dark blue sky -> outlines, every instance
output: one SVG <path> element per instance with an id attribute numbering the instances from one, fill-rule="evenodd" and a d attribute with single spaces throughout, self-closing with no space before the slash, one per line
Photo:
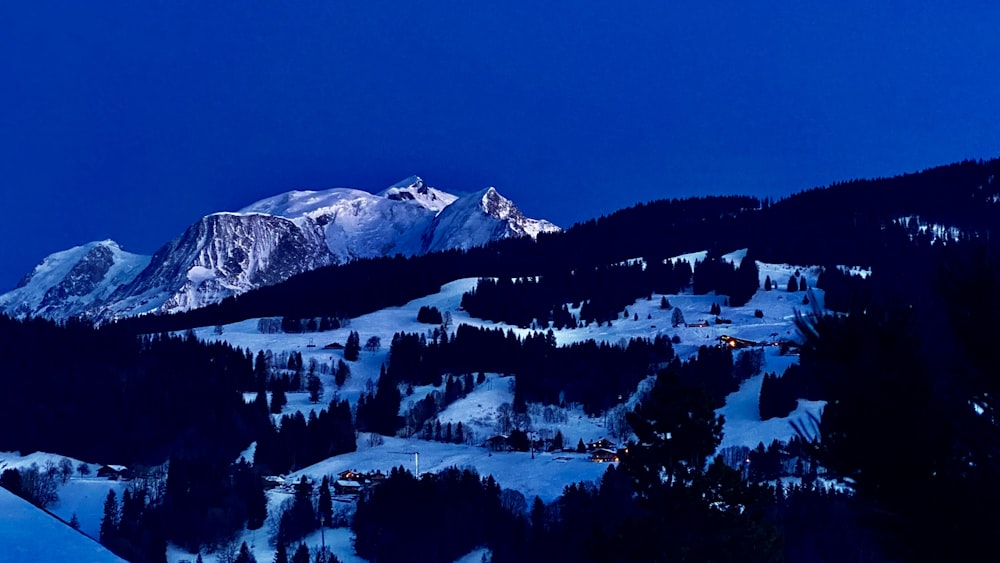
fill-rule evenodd
<path id="1" fill-rule="evenodd" d="M 284 2 L 122 1 L 78 2 L 0 2 L 0 180 L 3 208 L 0 224 L 0 290 L 8 289 L 44 255 L 92 240 L 114 238 L 130 251 L 150 253 L 205 213 L 230 210 L 285 190 L 347 186 L 377 190 L 414 172 L 445 191 L 473 191 L 493 184 L 527 213 L 565 226 L 642 200 L 712 193 L 780 195 L 842 179 L 894 174 L 958 160 L 1000 156 L 1000 6 L 995 2 L 840 2 L 804 7 L 785 2 L 633 2 L 307 1 Z"/>

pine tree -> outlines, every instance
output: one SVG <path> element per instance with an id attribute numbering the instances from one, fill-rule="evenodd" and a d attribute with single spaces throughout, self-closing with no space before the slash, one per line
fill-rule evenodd
<path id="1" fill-rule="evenodd" d="M 335 375 L 335 382 L 338 387 L 342 387 L 351 374 L 350 366 L 342 359 L 339 359 L 337 363 Z"/>
<path id="2" fill-rule="evenodd" d="M 323 392 L 323 385 L 319 376 L 314 373 L 310 373 L 307 377 L 307 390 L 309 394 L 309 398 L 312 403 L 318 403 L 322 396 Z"/>
<path id="3" fill-rule="evenodd" d="M 318 504 L 318 514 L 320 521 L 320 525 L 324 527 L 332 527 L 333 522 L 332 499 L 330 491 L 330 485 L 329 478 L 324 475 L 320 485 Z"/>
<path id="4" fill-rule="evenodd" d="M 671 323 L 673 327 L 677 327 L 685 323 L 685 320 L 682 312 L 680 308 L 674 308 L 671 317 Z"/>
<path id="5" fill-rule="evenodd" d="M 280 414 L 284 405 L 287 404 L 287 398 L 285 394 L 284 385 L 279 378 L 275 383 L 272 393 L 270 412 L 274 414 Z"/>
<path id="6" fill-rule="evenodd" d="M 77 515 L 76 512 L 73 512 L 69 523 L 70 526 L 75 529 L 78 530 L 80 529 L 80 523 Z"/>
<path id="7" fill-rule="evenodd" d="M 660 309 L 667 310 L 671 308 L 671 306 L 669 302 L 666 297 L 667 296 L 662 296 L 660 302 Z"/>
<path id="8" fill-rule="evenodd" d="M 792 293 L 798 291 L 798 284 L 794 276 L 790 276 L 787 286 L 787 292 Z"/>
<path id="9" fill-rule="evenodd" d="M 576 447 L 577 454 L 578 453 L 585 453 L 586 451 L 586 447 L 581 437 Z"/>
<path id="10" fill-rule="evenodd" d="M 463 425 L 461 421 L 459 421 L 456 426 L 455 433 L 455 443 L 461 444 L 464 443 L 465 438 L 464 433 Z"/>
<path id="11" fill-rule="evenodd" d="M 564 445 L 564 439 L 561 430 L 557 430 L 556 434 L 553 439 L 552 444 L 552 451 L 559 451 L 563 449 Z"/>
<path id="12" fill-rule="evenodd" d="M 282 541 L 278 541 L 277 543 L 275 555 L 272 563 L 289 563 L 287 552 L 286 544 Z"/>
<path id="13" fill-rule="evenodd" d="M 233 563 L 256 563 L 255 557 L 250 553 L 249 548 L 245 541 L 244 541 L 241 546 L 238 554 Z"/>
<path id="14" fill-rule="evenodd" d="M 115 491 L 112 488 L 109 492 L 105 500 L 99 534 L 99 541 L 106 545 L 116 536 L 119 523 L 119 515 L 118 504 Z"/>
<path id="15" fill-rule="evenodd" d="M 769 291 L 772 289 L 771 280 L 770 276 L 768 274 L 765 279 L 764 286 L 765 291 Z"/>
<path id="16" fill-rule="evenodd" d="M 359 333 L 355 331 L 351 331 L 347 340 L 344 351 L 344 359 L 348 361 L 355 361 L 359 360 L 361 347 L 360 342 L 360 337 Z"/>
<path id="17" fill-rule="evenodd" d="M 309 551 L 307 547 L 304 543 L 300 543 L 297 548 L 293 555 L 290 563 L 310 563 Z"/>

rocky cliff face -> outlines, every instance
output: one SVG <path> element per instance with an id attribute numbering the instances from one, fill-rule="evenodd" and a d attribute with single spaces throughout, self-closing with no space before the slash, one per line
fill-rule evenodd
<path id="1" fill-rule="evenodd" d="M 94 304 L 103 302 L 120 287 L 132 281 L 149 263 L 150 257 L 124 252 L 115 241 L 106 240 L 87 244 L 50 255 L 41 261 L 12 291 L 0 296 L 0 311 L 16 316 L 40 316 L 52 318 L 67 318 L 86 314 Z"/>

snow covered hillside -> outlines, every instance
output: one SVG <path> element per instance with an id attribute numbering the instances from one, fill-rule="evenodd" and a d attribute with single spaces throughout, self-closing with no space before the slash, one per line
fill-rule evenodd
<path id="1" fill-rule="evenodd" d="M 124 561 L 105 548 L 96 541 L 4 489 L 0 487 L 0 543 L 3 547 L 0 557 L 0 561 L 70 561 L 84 563 L 120 563 Z"/>

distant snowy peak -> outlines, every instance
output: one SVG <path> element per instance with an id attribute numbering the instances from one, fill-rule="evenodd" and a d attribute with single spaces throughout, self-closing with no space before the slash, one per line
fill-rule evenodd
<path id="1" fill-rule="evenodd" d="M 378 194 L 351 188 L 334 188 L 316 191 L 291 191 L 258 201 L 240 210 L 239 214 L 261 213 L 293 219 L 308 217 L 315 219 L 325 216 L 335 216 L 345 212 L 352 212 L 364 205 L 370 205 L 379 200 L 390 200 L 396 205 L 402 202 L 429 210 L 436 213 L 455 201 L 458 197 L 426 185 L 419 176 L 411 176 L 395 184 Z"/>
<path id="2" fill-rule="evenodd" d="M 304 271 L 361 258 L 419 254 L 432 251 L 479 246 L 495 240 L 560 230 L 551 223 L 525 218 L 515 205 L 491 188 L 461 198 L 428 186 L 421 178 L 412 175 L 377 194 L 350 188 L 288 192 L 260 200 L 236 212 L 218 212 L 202 218 L 150 257 L 125 254 L 112 240 L 86 245 L 47 257 L 13 292 L 0 296 L 0 311 L 18 315 L 42 315 L 59 318 L 82 314 L 101 320 L 154 312 L 177 312 L 202 307 L 265 285 L 276 284 Z"/>
<path id="3" fill-rule="evenodd" d="M 334 259 L 327 249 L 322 230 L 314 223 L 300 223 L 287 218 L 264 214 L 217 213 L 203 218 L 189 228 L 179 237 L 157 251 L 147 268 L 129 284 L 118 289 L 99 313 L 100 318 L 111 318 L 154 311 L 165 312 L 183 311 L 218 302 L 225 298 L 262 286 L 280 282 L 293 275 L 332 263 Z"/>
<path id="4" fill-rule="evenodd" d="M 18 285 L 14 290 L 0 296 L 0 311 L 15 316 L 39 316 L 53 318 L 65 318 L 85 314 L 90 307 L 105 300 L 120 287 L 132 281 L 149 263 L 150 257 L 124 252 L 115 241 L 107 240 L 90 243 L 52 254 L 44 259 Z"/>
<path id="5" fill-rule="evenodd" d="M 547 221 L 526 218 L 513 202 L 500 195 L 495 188 L 491 187 L 461 198 L 438 214 L 425 238 L 425 251 L 429 252 L 454 248 L 465 249 L 486 244 L 491 241 L 514 237 L 529 236 L 533 238 L 544 232 L 558 232 L 560 228 Z"/>
<path id="6" fill-rule="evenodd" d="M 388 188 L 379 195 L 388 199 L 396 201 L 412 201 L 425 208 L 435 212 L 439 212 L 457 200 L 458 196 L 444 192 L 428 186 L 424 182 L 419 176 L 410 176 Z"/>

